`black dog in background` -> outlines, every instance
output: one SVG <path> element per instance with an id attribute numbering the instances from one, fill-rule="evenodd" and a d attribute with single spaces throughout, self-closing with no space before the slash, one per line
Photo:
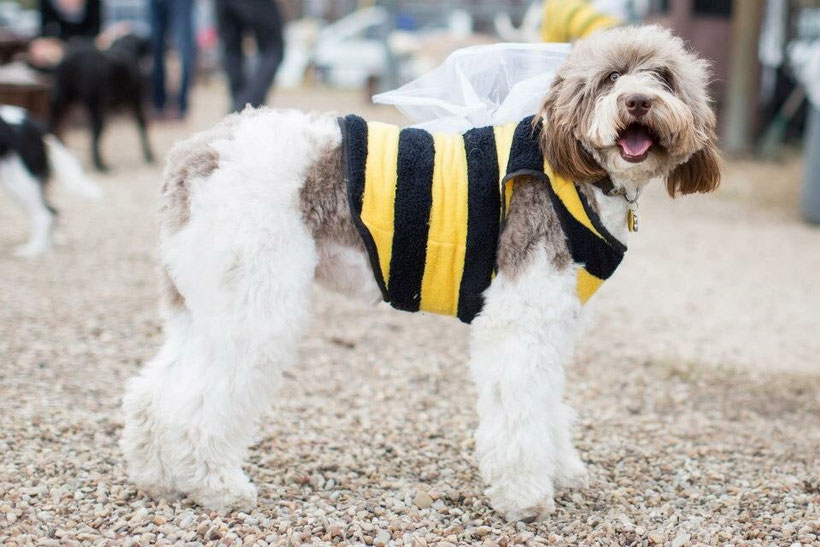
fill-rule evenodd
<path id="1" fill-rule="evenodd" d="M 101 50 L 89 41 L 72 41 L 63 59 L 54 71 L 54 83 L 51 107 L 50 129 L 53 133 L 59 128 L 69 108 L 75 104 L 82 104 L 87 109 L 91 126 L 93 163 L 99 171 L 108 170 L 101 157 L 99 142 L 108 115 L 119 110 L 127 110 L 133 115 L 139 129 L 144 157 L 147 162 L 153 162 L 153 156 L 148 139 L 145 115 L 143 106 L 146 90 L 144 73 L 141 68 L 141 60 L 151 52 L 148 40 L 130 33 L 117 39 L 105 50 Z"/>

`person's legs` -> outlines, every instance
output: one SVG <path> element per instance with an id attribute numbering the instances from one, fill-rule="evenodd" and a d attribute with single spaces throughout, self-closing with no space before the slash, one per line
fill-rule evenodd
<path id="1" fill-rule="evenodd" d="M 257 45 L 259 57 L 254 72 L 237 101 L 240 108 L 247 104 L 257 107 L 263 105 L 278 68 L 283 58 L 284 46 L 282 20 L 275 2 L 263 0 L 242 0 L 247 6 L 247 13 L 250 17 L 248 24 L 253 30 Z"/>
<path id="2" fill-rule="evenodd" d="M 161 111 L 165 108 L 166 101 L 165 74 L 165 37 L 167 33 L 169 20 L 168 13 L 168 0 L 150 0 L 150 8 L 151 38 L 153 62 L 152 93 L 154 110 Z"/>
<path id="3" fill-rule="evenodd" d="M 223 65 L 228 79 L 233 105 L 236 105 L 238 97 L 245 85 L 244 60 L 242 50 L 242 24 L 236 11 L 234 0 L 217 0 L 216 5 L 219 36 L 223 46 Z"/>
<path id="4" fill-rule="evenodd" d="M 175 42 L 182 66 L 179 93 L 179 115 L 183 117 L 187 114 L 189 88 L 195 74 L 196 64 L 196 48 L 194 22 L 194 14 L 195 4 L 193 0 L 173 0 L 171 12 Z"/>

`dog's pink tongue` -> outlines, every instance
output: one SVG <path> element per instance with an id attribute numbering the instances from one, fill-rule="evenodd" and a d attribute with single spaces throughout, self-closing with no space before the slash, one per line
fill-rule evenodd
<path id="1" fill-rule="evenodd" d="M 630 125 L 622 134 L 618 140 L 618 144 L 627 155 L 632 156 L 642 156 L 653 145 L 652 140 L 650 135 L 646 129 L 638 125 Z"/>

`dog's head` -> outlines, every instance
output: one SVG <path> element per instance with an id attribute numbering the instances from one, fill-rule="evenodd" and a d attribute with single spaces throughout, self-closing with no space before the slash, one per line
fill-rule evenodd
<path id="1" fill-rule="evenodd" d="M 542 113 L 545 122 L 541 140 L 545 156 L 557 174 L 576 181 L 594 181 L 608 174 L 613 180 L 638 188 L 654 177 L 665 178 L 670 196 L 715 190 L 720 181 L 721 163 L 715 140 L 715 119 L 706 90 L 709 76 L 708 63 L 686 50 L 683 41 L 658 26 L 622 28 L 601 32 L 577 43 L 558 72 L 544 103 Z"/>

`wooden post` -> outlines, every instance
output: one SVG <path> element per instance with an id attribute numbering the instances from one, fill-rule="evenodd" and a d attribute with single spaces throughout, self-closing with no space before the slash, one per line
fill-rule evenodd
<path id="1" fill-rule="evenodd" d="M 733 0 L 733 11 L 731 57 L 726 99 L 727 98 L 723 140 L 723 148 L 728 151 L 735 152 L 747 150 L 751 146 L 754 127 L 755 100 L 758 84 L 758 45 L 762 7 L 762 0 Z"/>

